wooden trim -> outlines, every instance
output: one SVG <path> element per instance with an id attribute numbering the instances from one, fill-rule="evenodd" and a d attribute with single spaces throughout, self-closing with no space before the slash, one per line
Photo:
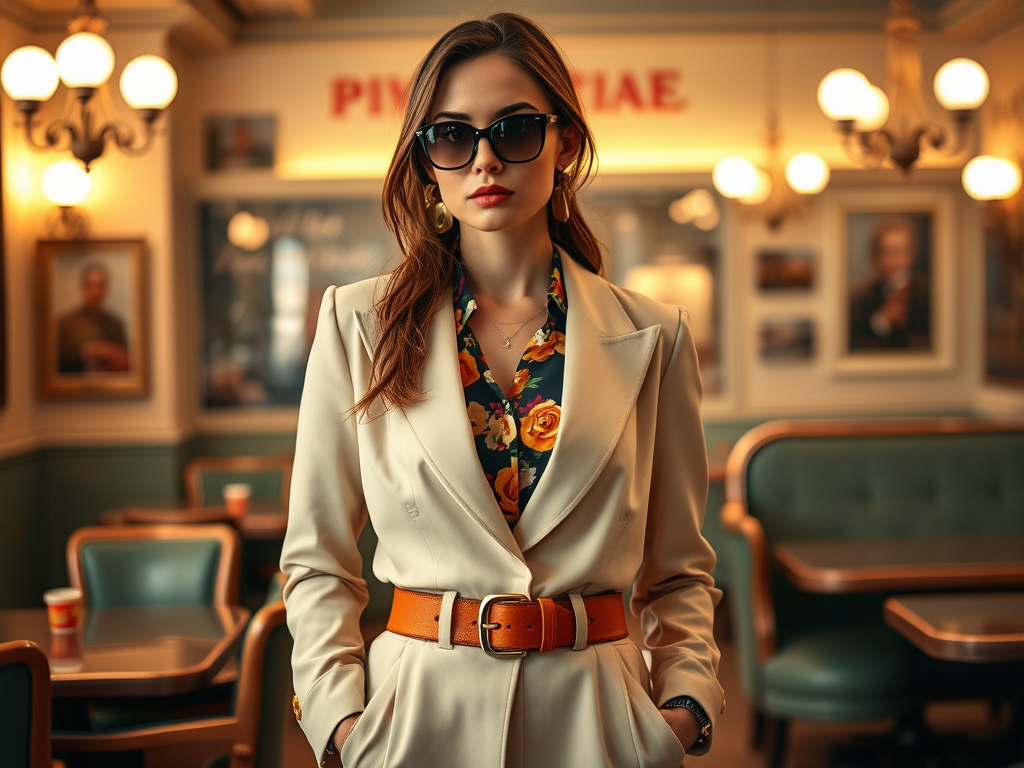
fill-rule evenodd
<path id="1" fill-rule="evenodd" d="M 721 521 L 723 529 L 727 532 L 742 536 L 746 541 L 752 557 L 752 582 L 750 586 L 753 603 L 754 630 L 758 662 L 763 663 L 774 655 L 777 643 L 774 607 L 764 532 L 760 522 L 748 514 L 744 506 L 736 502 L 726 502 L 721 511 Z"/>
<path id="2" fill-rule="evenodd" d="M 128 526 L 97 526 L 78 529 L 69 537 L 66 548 L 67 568 L 71 585 L 82 590 L 83 604 L 89 606 L 88 594 L 85 584 L 82 550 L 86 544 L 99 541 L 199 540 L 216 539 L 220 544 L 221 549 L 214 589 L 214 604 L 220 606 L 234 605 L 238 602 L 241 543 L 238 533 L 228 525 L 162 525 Z"/>
<path id="3" fill-rule="evenodd" d="M 186 504 L 191 507 L 206 506 L 202 486 L 202 473 L 207 472 L 261 472 L 277 470 L 282 471 L 282 480 L 280 500 L 283 509 L 287 510 L 288 506 L 293 459 L 293 453 L 281 453 L 276 455 L 262 456 L 202 457 L 190 460 L 186 465 L 184 472 L 186 491 Z"/>
<path id="4" fill-rule="evenodd" d="M 52 702 L 49 663 L 46 655 L 40 647 L 27 639 L 0 644 L 0 667 L 4 667 L 22 664 L 28 668 L 31 680 L 32 703 L 31 710 L 29 768 L 51 768 L 52 758 L 50 736 Z"/>
<path id="5" fill-rule="evenodd" d="M 264 658 L 267 641 L 273 629 L 285 621 L 285 607 L 281 600 L 261 609 L 252 619 L 247 634 L 236 698 L 235 713 L 230 716 L 192 720 L 108 733 L 56 733 L 53 737 L 53 745 L 60 751 L 95 752 L 134 750 L 193 743 L 230 742 L 232 758 L 255 754 L 258 746 L 258 733 L 263 691 L 262 686 Z"/>
<path id="6" fill-rule="evenodd" d="M 163 509 L 141 508 L 129 508 L 122 511 L 119 516 L 121 524 L 158 524 L 177 525 L 232 524 L 234 520 L 228 511 L 226 507 L 205 507 L 203 508 Z"/>
<path id="7" fill-rule="evenodd" d="M 1024 632 L 978 635 L 945 631 L 935 627 L 901 602 L 899 597 L 888 597 L 884 604 L 884 619 L 887 624 L 909 640 L 921 650 L 930 656 L 945 660 L 980 663 L 1019 660 L 1024 659 Z"/>

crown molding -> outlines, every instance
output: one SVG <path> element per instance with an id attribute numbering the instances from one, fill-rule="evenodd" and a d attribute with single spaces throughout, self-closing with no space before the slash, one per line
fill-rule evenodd
<path id="1" fill-rule="evenodd" d="M 940 25 L 943 37 L 955 41 L 980 43 L 991 39 L 1024 21 L 1024 3 L 1019 0 L 951 0 L 940 12 Z"/>

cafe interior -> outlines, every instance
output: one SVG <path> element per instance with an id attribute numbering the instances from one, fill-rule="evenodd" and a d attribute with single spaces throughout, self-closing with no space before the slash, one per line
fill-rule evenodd
<path id="1" fill-rule="evenodd" d="M 467 0 L 81 0 L 0 0 L 3 238 L 0 250 L 0 766 L 307 766 L 318 764 L 297 722 L 279 559 L 287 524 L 298 406 L 320 298 L 329 285 L 346 285 L 390 270 L 402 256 L 380 213 L 381 183 L 396 142 L 409 75 L 439 35 L 458 22 L 510 9 L 538 21 L 566 52 L 598 149 L 598 170 L 579 203 L 602 245 L 609 281 L 687 310 L 700 366 L 709 485 L 703 533 L 717 554 L 715 634 L 728 707 L 716 717 L 711 751 L 685 760 L 696 766 L 1006 768 L 1024 761 L 1024 84 L 1024 1 L 1010 0 L 537 0 L 520 3 Z M 393 591 L 371 571 L 377 538 L 370 523 L 358 541 L 370 598 L 360 624 L 367 643 L 385 629 Z M 627 614 L 630 635 L 642 645 L 639 623 Z"/>

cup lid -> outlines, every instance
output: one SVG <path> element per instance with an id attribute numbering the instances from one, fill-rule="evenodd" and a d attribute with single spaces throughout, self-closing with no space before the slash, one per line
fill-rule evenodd
<path id="1" fill-rule="evenodd" d="M 75 601 L 81 599 L 81 589 L 70 587 L 50 589 L 46 591 L 43 596 L 44 602 L 48 604 L 55 603 L 63 603 Z"/>
<path id="2" fill-rule="evenodd" d="M 223 486 L 222 492 L 225 497 L 232 496 L 239 496 L 250 495 L 252 490 L 250 484 L 240 483 L 232 483 Z"/>

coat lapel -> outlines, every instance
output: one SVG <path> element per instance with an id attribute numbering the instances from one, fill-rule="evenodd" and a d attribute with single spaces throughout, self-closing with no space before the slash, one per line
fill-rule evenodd
<path id="1" fill-rule="evenodd" d="M 582 267 L 566 254 L 562 260 L 568 307 L 566 326 L 566 357 L 559 431 L 551 458 L 513 534 L 522 552 L 534 546 L 568 514 L 591 487 L 605 465 L 624 427 L 645 376 L 658 338 L 660 325 L 638 330 L 634 327 L 606 281 Z"/>
<path id="2" fill-rule="evenodd" d="M 480 466 L 467 413 L 454 332 L 455 320 L 452 304 L 447 302 L 442 305 L 431 326 L 426 362 L 422 377 L 423 400 L 405 410 L 404 414 L 420 442 L 424 458 L 452 496 L 469 516 L 486 528 L 495 539 L 522 562 L 523 556 L 499 508 Z M 375 322 L 368 313 L 357 312 L 361 337 L 371 358 L 376 345 Z"/>

